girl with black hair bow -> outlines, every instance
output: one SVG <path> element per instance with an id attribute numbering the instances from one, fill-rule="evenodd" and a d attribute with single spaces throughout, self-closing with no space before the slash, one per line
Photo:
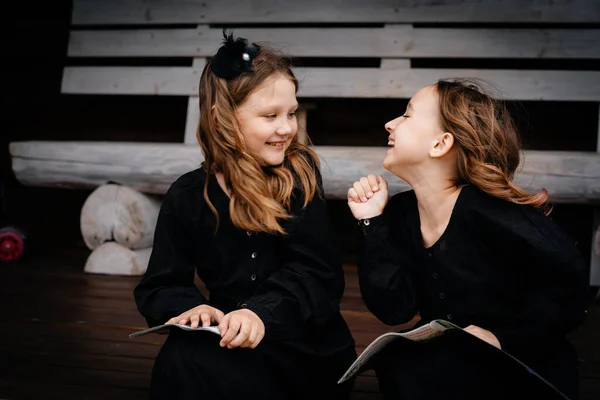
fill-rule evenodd
<path id="1" fill-rule="evenodd" d="M 172 185 L 165 196 L 156 227 L 153 248 L 147 272 L 135 290 L 135 297 L 139 310 L 151 326 L 168 323 L 199 325 L 218 325 L 220 337 L 211 333 L 172 329 L 158 355 L 152 372 L 151 395 L 152 399 L 310 399 L 314 398 L 349 399 L 352 382 L 337 386 L 337 381 L 356 358 L 355 344 L 339 308 L 344 289 L 344 277 L 325 202 L 318 158 L 312 150 L 298 141 L 296 116 L 298 83 L 286 60 L 267 49 L 229 35 L 216 55 L 207 64 L 199 81 L 200 119 L 197 137 L 205 157 L 203 166 L 180 177 Z M 207 300 L 194 284 L 195 272 L 211 293 Z"/>

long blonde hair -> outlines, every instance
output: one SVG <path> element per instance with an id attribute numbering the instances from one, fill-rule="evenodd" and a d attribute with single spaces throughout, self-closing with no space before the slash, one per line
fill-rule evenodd
<path id="1" fill-rule="evenodd" d="M 218 77 L 212 72 L 209 61 L 203 71 L 199 85 L 199 99 L 200 119 L 197 131 L 197 138 L 205 157 L 204 167 L 207 177 L 204 189 L 204 198 L 219 222 L 219 215 L 208 196 L 209 175 L 214 172 L 221 172 L 231 197 L 229 209 L 233 224 L 242 229 L 255 232 L 264 232 L 286 234 L 279 222 L 291 218 L 290 212 L 291 200 L 294 188 L 299 185 L 303 193 L 304 207 L 317 193 L 318 187 L 315 170 L 320 166 L 318 155 L 307 146 L 299 142 L 296 134 L 286 152 L 284 161 L 280 166 L 262 167 L 260 161 L 248 152 L 236 115 L 236 109 L 260 85 L 274 75 L 280 74 L 290 79 L 298 91 L 298 82 L 290 68 L 288 60 L 262 45 L 260 53 L 252 61 L 254 72 L 242 72 L 238 77 L 228 80 Z"/>
<path id="2" fill-rule="evenodd" d="M 455 78 L 450 80 L 441 80 L 435 85 L 439 98 L 441 126 L 446 131 L 452 133 L 457 144 L 458 168 L 457 184 L 472 183 L 489 194 L 515 203 L 530 205 L 549 213 L 548 202 L 548 192 L 544 189 L 535 194 L 529 193 L 513 183 L 514 174 L 520 162 L 521 143 L 513 121 L 503 101 L 496 99 L 485 91 L 484 86 L 492 85 L 480 79 Z"/>

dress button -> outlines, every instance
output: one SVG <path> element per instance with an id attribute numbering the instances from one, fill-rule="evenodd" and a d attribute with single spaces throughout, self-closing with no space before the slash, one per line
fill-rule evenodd
<path id="1" fill-rule="evenodd" d="M 438 273 L 434 272 L 432 275 L 433 279 L 438 279 L 438 275 L 439 277 Z"/>
<path id="2" fill-rule="evenodd" d="M 255 252 L 254 251 L 251 255 L 251 256 L 253 259 L 257 258 L 257 253 Z"/>
<path id="3" fill-rule="evenodd" d="M 247 236 L 251 236 L 252 234 L 252 232 L 248 231 L 246 232 Z"/>
<path id="4" fill-rule="evenodd" d="M 445 295 L 442 291 L 440 294 L 439 292 L 439 297 L 440 299 L 444 299 L 445 297 Z"/>
<path id="5" fill-rule="evenodd" d="M 452 318 L 452 314 L 447 314 L 447 318 L 448 320 L 452 320 L 453 316 Z"/>
<path id="6" fill-rule="evenodd" d="M 429 251 L 428 250 L 427 255 L 430 257 L 432 257 L 432 253 Z"/>
<path id="7" fill-rule="evenodd" d="M 251 276 L 251 280 L 254 281 L 258 278 L 257 277 L 256 274 L 252 274 Z"/>

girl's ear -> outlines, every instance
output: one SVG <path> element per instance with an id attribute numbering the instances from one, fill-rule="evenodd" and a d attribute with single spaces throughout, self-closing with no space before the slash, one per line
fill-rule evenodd
<path id="1" fill-rule="evenodd" d="M 442 157 L 448 153 L 453 147 L 454 143 L 454 137 L 450 132 L 445 132 L 437 136 L 432 143 L 429 153 L 430 157 L 434 158 L 438 158 Z"/>

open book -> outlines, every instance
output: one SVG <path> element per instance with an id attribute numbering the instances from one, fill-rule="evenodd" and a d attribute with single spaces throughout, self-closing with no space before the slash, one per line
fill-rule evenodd
<path id="1" fill-rule="evenodd" d="M 428 324 L 404 333 L 394 332 L 386 333 L 378 337 L 364 350 L 337 383 L 341 383 L 351 378 L 355 375 L 361 372 L 366 363 L 376 354 L 382 350 L 387 344 L 400 338 L 404 338 L 413 341 L 425 341 L 436 337 L 442 335 L 445 330 L 450 329 L 461 329 L 461 328 L 445 320 L 433 320 Z"/>
<path id="2" fill-rule="evenodd" d="M 133 338 L 148 334 L 149 333 L 157 333 L 162 334 L 169 333 L 171 329 L 176 328 L 182 329 L 188 331 L 206 331 L 211 332 L 220 336 L 220 332 L 217 326 L 213 326 L 205 327 L 200 326 L 193 329 L 190 325 L 174 324 L 163 324 L 147 329 L 135 332 L 129 335 L 129 338 Z"/>
<path id="3" fill-rule="evenodd" d="M 550 383 L 525 364 L 510 354 L 488 343 L 465 331 L 458 326 L 447 321 L 438 319 L 430 322 L 418 328 L 405 332 L 392 332 L 386 333 L 376 338 L 360 355 L 339 380 L 338 384 L 343 382 L 364 371 L 371 368 L 367 363 L 373 356 L 381 351 L 390 343 L 396 340 L 409 340 L 415 342 L 423 342 L 434 339 L 442 335 L 448 330 L 457 330 L 466 335 L 470 343 L 476 348 L 490 357 L 498 357 L 496 360 L 510 370 L 521 376 L 526 376 L 533 377 L 533 381 L 526 380 L 537 387 L 540 394 L 545 399 L 568 399 L 568 397 L 561 392 Z"/>

